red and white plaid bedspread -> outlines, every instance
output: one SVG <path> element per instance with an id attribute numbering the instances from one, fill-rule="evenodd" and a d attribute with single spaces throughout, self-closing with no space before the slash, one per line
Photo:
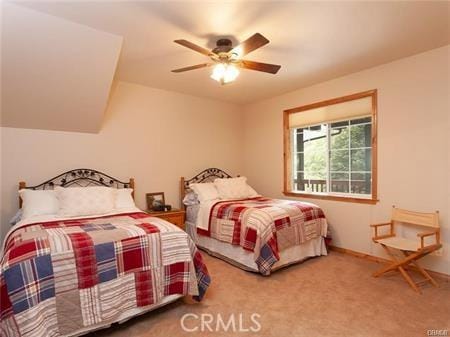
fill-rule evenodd
<path id="1" fill-rule="evenodd" d="M 238 245 L 247 250 L 255 252 L 255 261 L 261 274 L 270 275 L 272 265 L 279 260 L 279 252 L 294 245 L 299 245 L 311 239 L 321 236 L 326 237 L 327 233 L 327 223 L 324 213 L 318 206 L 309 203 L 286 200 L 271 199 L 263 197 L 249 199 L 217 202 L 211 209 L 208 230 L 197 229 L 199 234 L 206 235 L 231 244 Z"/>
<path id="2" fill-rule="evenodd" d="M 131 213 L 105 217 L 29 224 L 16 230 L 8 237 L 0 266 L 0 326 L 1 336 L 45 337 L 66 335 L 90 326 L 112 322 L 122 313 L 129 309 L 157 304 L 166 296 L 174 294 L 193 295 L 196 300 L 201 300 L 210 282 L 208 272 L 196 247 L 185 232 L 174 229 L 172 225 L 158 218 L 150 218 L 146 213 Z"/>

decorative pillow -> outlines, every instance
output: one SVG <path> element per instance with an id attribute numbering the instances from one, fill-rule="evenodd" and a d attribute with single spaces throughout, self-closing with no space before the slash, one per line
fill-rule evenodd
<path id="1" fill-rule="evenodd" d="M 257 193 L 251 186 L 247 184 L 248 189 L 248 193 L 247 197 L 252 198 L 260 196 L 261 195 Z"/>
<path id="2" fill-rule="evenodd" d="M 214 183 L 193 183 L 195 184 L 190 184 L 189 186 L 197 195 L 199 201 L 202 202 L 206 201 L 211 200 L 219 199 L 219 194 L 217 189 Z"/>
<path id="3" fill-rule="evenodd" d="M 129 188 L 125 188 L 121 189 L 116 189 L 115 202 L 115 209 L 123 209 L 127 208 L 127 209 L 136 207 L 135 203 L 132 196 L 133 189 Z"/>
<path id="4" fill-rule="evenodd" d="M 11 218 L 9 222 L 11 225 L 15 225 L 16 224 L 20 221 L 21 221 L 23 214 L 23 210 L 21 209 L 19 209 L 15 215 Z"/>
<path id="5" fill-rule="evenodd" d="M 58 199 L 54 190 L 37 190 L 23 189 L 18 192 L 23 201 L 22 208 L 23 213 L 21 219 L 26 219 L 33 216 L 57 214 L 59 207 Z"/>
<path id="6" fill-rule="evenodd" d="M 187 206 L 190 206 L 195 205 L 200 203 L 200 201 L 199 201 L 196 193 L 194 192 L 188 192 L 183 199 L 183 204 Z"/>
<path id="7" fill-rule="evenodd" d="M 236 178 L 221 178 L 215 179 L 214 183 L 218 191 L 219 195 L 221 199 L 234 199 L 245 198 L 249 197 L 250 192 L 249 187 L 246 182 L 247 178 L 245 177 L 238 177 Z"/>
<path id="8" fill-rule="evenodd" d="M 94 187 L 71 187 L 67 188 L 57 187 L 55 189 L 59 204 L 59 209 L 58 214 L 62 216 L 81 216 L 94 215 L 112 212 L 115 206 L 115 198 L 116 194 L 114 189 L 106 187 L 96 186 Z"/>

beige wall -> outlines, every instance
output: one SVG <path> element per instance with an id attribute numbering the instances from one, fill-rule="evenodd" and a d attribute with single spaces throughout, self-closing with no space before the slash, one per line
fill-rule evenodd
<path id="1" fill-rule="evenodd" d="M 372 89 L 378 89 L 379 123 L 378 160 L 379 164 L 378 177 L 379 203 L 374 206 L 332 201 L 308 200 L 318 204 L 324 209 L 332 227 L 334 245 L 366 253 L 382 256 L 380 249 L 371 242 L 371 233 L 367 224 L 388 219 L 391 205 L 423 211 L 440 210 L 444 245 L 444 257 L 428 256 L 426 262 L 429 268 L 450 274 L 449 183 L 449 46 L 447 46 L 377 67 L 289 93 L 244 107 L 244 172 L 255 189 L 265 195 L 282 198 L 283 170 L 283 153 L 282 113 L 284 109 Z"/>
<path id="2" fill-rule="evenodd" d="M 179 179 L 182 175 L 189 177 L 208 167 L 220 167 L 234 174 L 241 172 L 240 148 L 242 140 L 240 111 L 236 105 L 146 87 L 123 82 L 120 82 L 113 88 L 103 127 L 98 134 L 91 134 L 8 128 L 1 128 L 2 182 L 1 186 L 2 208 L 2 238 L 8 228 L 8 220 L 17 210 L 17 181 L 24 180 L 30 184 L 35 184 L 70 169 L 83 167 L 94 168 L 121 179 L 126 179 L 131 176 L 136 179 L 137 205 L 145 208 L 145 192 L 165 191 L 167 203 L 178 206 L 178 195 Z"/>
<path id="3" fill-rule="evenodd" d="M 1 128 L 1 160 L 2 236 L 8 228 L 8 221 L 17 209 L 17 182 L 22 179 L 32 184 L 74 167 L 95 168 L 122 179 L 135 176 L 137 185 L 137 204 L 144 208 L 144 193 L 151 191 L 164 191 L 168 202 L 174 205 L 178 204 L 178 180 L 181 175 L 190 176 L 206 167 L 215 166 L 223 168 L 233 174 L 239 173 L 248 176 L 251 184 L 262 194 L 274 197 L 282 197 L 282 109 L 376 88 L 379 95 L 379 203 L 375 206 L 339 202 L 310 200 L 323 207 L 333 228 L 334 245 L 376 255 L 383 253 L 370 242 L 369 223 L 384 220 L 389 216 L 391 205 L 426 211 L 440 209 L 445 247 L 443 257 L 429 257 L 426 261 L 428 268 L 450 274 L 449 260 L 449 208 L 450 174 L 449 159 L 449 46 L 391 63 L 242 107 L 231 104 L 120 82 L 113 89 L 103 126 L 99 134 L 90 134 L 7 128 Z"/>

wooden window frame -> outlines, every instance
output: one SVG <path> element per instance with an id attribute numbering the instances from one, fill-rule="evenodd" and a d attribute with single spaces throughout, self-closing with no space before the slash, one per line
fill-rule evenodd
<path id="1" fill-rule="evenodd" d="M 288 109 L 283 111 L 283 134 L 284 140 L 283 145 L 284 149 L 283 153 L 284 159 L 284 181 L 283 194 L 287 196 L 329 200 L 370 204 L 375 204 L 379 201 L 377 197 L 377 89 L 371 90 L 341 97 L 318 102 L 294 108 Z M 364 197 L 346 196 L 337 195 L 326 193 L 321 193 L 301 192 L 293 191 L 291 186 L 292 172 L 291 141 L 289 123 L 289 114 L 301 112 L 313 109 L 363 98 L 372 97 L 372 127 L 371 144 L 372 148 L 371 153 L 372 167 L 371 198 Z"/>

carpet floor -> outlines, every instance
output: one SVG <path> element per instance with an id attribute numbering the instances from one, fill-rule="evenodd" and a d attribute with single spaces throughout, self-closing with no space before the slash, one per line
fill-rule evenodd
<path id="1" fill-rule="evenodd" d="M 367 336 L 371 337 L 386 336 L 402 337 L 427 336 L 427 330 L 441 330 L 450 329 L 450 283 L 443 280 L 437 280 L 441 287 L 435 288 L 430 285 L 424 285 L 422 295 L 415 293 L 398 273 L 391 273 L 376 279 L 371 276 L 372 272 L 380 268 L 380 264 L 332 251 L 328 256 L 311 259 L 278 271 L 267 277 L 243 271 L 205 253 L 203 255 L 212 278 L 212 283 L 203 301 L 198 304 L 186 298 L 118 325 L 92 333 L 88 337 L 152 337 L 165 336 L 169 337 L 188 336 L 299 336 L 311 337 L 332 336 Z M 213 314 L 202 317 L 207 321 L 212 317 L 213 321 L 209 326 L 215 329 L 219 315 L 225 323 L 230 323 L 227 330 L 219 323 L 219 331 L 210 332 L 205 324 L 201 332 L 201 314 Z M 183 316 L 189 313 L 197 315 L 186 316 L 184 323 L 188 329 L 198 329 L 194 332 L 183 331 L 180 321 Z M 261 326 L 257 332 L 258 326 L 252 319 L 252 314 L 259 314 L 253 317 Z"/>

